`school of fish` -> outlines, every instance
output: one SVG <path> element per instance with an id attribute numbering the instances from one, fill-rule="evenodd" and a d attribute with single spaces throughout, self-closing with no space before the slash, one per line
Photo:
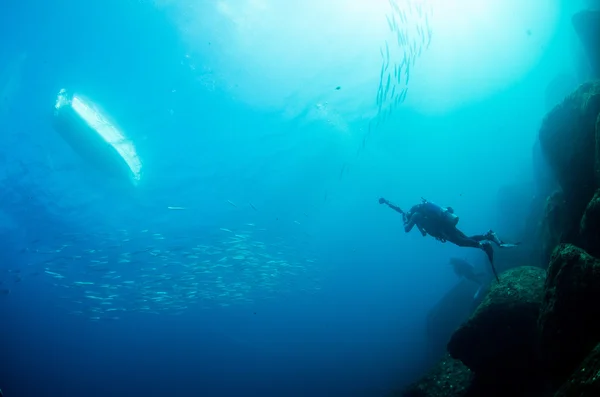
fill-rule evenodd
<path id="1" fill-rule="evenodd" d="M 235 230 L 222 228 L 202 237 L 192 238 L 181 233 L 164 234 L 145 229 L 137 231 L 123 230 L 110 233 L 85 233 L 60 236 L 61 244 L 56 247 L 39 247 L 29 254 L 39 260 L 22 269 L 4 273 L 2 281 L 5 287 L 10 283 L 18 283 L 26 275 L 42 275 L 51 283 L 64 303 L 63 308 L 75 315 L 84 316 L 92 321 L 119 320 L 125 313 L 134 312 L 178 315 L 193 310 L 240 305 L 251 305 L 262 300 L 282 297 L 289 293 L 313 293 L 320 289 L 320 268 L 314 258 L 302 257 L 306 253 L 285 244 L 281 238 L 270 241 L 268 232 L 250 223 Z M 4 287 L 0 293 L 7 295 L 11 290 Z"/>
<path id="2" fill-rule="evenodd" d="M 431 4 L 427 1 L 419 0 L 389 0 L 391 11 L 385 16 L 392 39 L 385 40 L 384 45 L 380 49 L 380 54 L 382 59 L 379 84 L 376 96 L 376 103 L 378 108 L 377 119 L 377 125 L 387 120 L 391 115 L 406 99 L 408 93 L 411 71 L 417 60 L 430 45 L 432 38 L 431 18 L 432 12 Z"/>
<path id="3" fill-rule="evenodd" d="M 390 37 L 384 41 L 384 45 L 380 48 L 381 64 L 379 75 L 379 83 L 376 91 L 375 102 L 377 109 L 376 115 L 367 122 L 366 128 L 361 128 L 362 139 L 356 152 L 356 158 L 362 153 L 373 133 L 379 129 L 406 100 L 408 93 L 411 71 L 415 66 L 417 60 L 430 45 L 432 38 L 432 32 L 431 21 L 433 13 L 432 4 L 427 0 L 389 0 L 390 10 L 385 15 Z M 338 179 L 340 180 L 349 172 L 350 164 L 346 161 L 342 166 Z"/>

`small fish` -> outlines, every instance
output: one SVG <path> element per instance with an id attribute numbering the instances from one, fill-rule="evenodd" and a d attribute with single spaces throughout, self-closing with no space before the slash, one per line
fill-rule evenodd
<path id="1" fill-rule="evenodd" d="M 172 210 L 184 210 L 187 208 L 183 207 L 174 206 L 171 206 L 167 207 L 167 209 Z"/>
<path id="2" fill-rule="evenodd" d="M 253 210 L 258 211 L 258 209 L 251 203 L 249 203 L 250 206 Z"/>
<path id="3" fill-rule="evenodd" d="M 393 26 L 392 22 L 388 16 L 387 14 L 386 17 L 385 15 L 388 24 L 389 30 L 393 32 Z"/>
<path id="4" fill-rule="evenodd" d="M 226 200 L 228 201 L 226 202 L 232 206 L 237 208 L 237 205 L 231 201 L 230 200 Z"/>

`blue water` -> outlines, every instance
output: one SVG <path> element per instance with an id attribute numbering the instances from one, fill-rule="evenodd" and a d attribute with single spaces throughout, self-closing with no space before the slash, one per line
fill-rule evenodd
<path id="1" fill-rule="evenodd" d="M 423 197 L 456 210 L 462 229 L 475 233 L 493 228 L 506 235 L 517 233 L 499 210 L 497 191 L 505 185 L 532 183 L 531 152 L 541 118 L 547 110 L 544 90 L 557 73 L 574 73 L 578 52 L 568 23 L 574 4 L 554 1 L 546 13 L 519 7 L 517 2 L 496 2 L 507 16 L 519 8 L 523 14 L 510 25 L 497 24 L 505 39 L 483 38 L 467 28 L 449 40 L 444 31 L 453 21 L 432 18 L 432 45 L 415 61 L 406 101 L 382 121 L 375 104 L 381 63 L 379 49 L 386 39 L 388 3 L 348 7 L 336 0 L 321 10 L 315 4 L 295 5 L 287 12 L 279 2 L 232 2 L 56 1 L 52 2 L 4 0 L 0 7 L 0 122 L 1 240 L 0 287 L 11 292 L 0 297 L 1 332 L 0 384 L 5 396 L 381 396 L 416 379 L 430 364 L 424 330 L 427 313 L 458 281 L 447 262 L 454 254 L 485 265 L 485 254 L 403 232 L 400 216 L 376 202 L 381 195 L 407 209 Z M 61 87 L 86 94 L 112 116 L 134 144 L 145 167 L 142 182 L 133 189 L 107 177 L 80 158 L 51 127 L 53 104 Z M 460 0 L 465 14 L 478 7 Z M 456 51 L 441 42 L 456 39 Z M 479 44 L 467 52 L 471 38 Z"/>

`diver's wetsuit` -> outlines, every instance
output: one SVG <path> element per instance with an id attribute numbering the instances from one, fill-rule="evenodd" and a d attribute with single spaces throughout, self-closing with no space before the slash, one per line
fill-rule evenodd
<path id="1" fill-rule="evenodd" d="M 489 242 L 491 241 L 500 246 L 504 245 L 491 230 L 486 235 L 476 235 L 468 236 L 457 228 L 458 218 L 449 218 L 449 214 L 453 214 L 453 210 L 449 209 L 445 209 L 433 203 L 424 200 L 423 203 L 413 206 L 407 214 L 399 208 L 383 198 L 379 200 L 380 204 L 386 204 L 391 208 L 403 215 L 404 221 L 405 232 L 410 232 L 415 225 L 424 237 L 428 234 L 442 242 L 448 241 L 458 246 L 476 248 L 482 249 L 486 254 L 491 264 L 494 275 L 498 278 L 493 262 L 493 249 Z"/>

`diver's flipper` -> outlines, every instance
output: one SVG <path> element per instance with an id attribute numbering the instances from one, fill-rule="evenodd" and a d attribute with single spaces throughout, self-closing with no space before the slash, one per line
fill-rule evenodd
<path id="1" fill-rule="evenodd" d="M 499 245 L 500 248 L 512 248 L 516 247 L 520 245 L 520 243 L 504 243 L 504 242 Z"/>
<path id="2" fill-rule="evenodd" d="M 493 262 L 490 262 L 493 273 L 498 283 L 500 281 L 496 270 L 494 265 Z"/>
<path id="3" fill-rule="evenodd" d="M 488 242 L 483 242 L 485 243 L 481 243 L 481 247 L 487 255 L 494 275 L 497 281 L 499 281 L 499 278 L 496 271 L 493 260 L 494 253 L 491 244 Z"/>

